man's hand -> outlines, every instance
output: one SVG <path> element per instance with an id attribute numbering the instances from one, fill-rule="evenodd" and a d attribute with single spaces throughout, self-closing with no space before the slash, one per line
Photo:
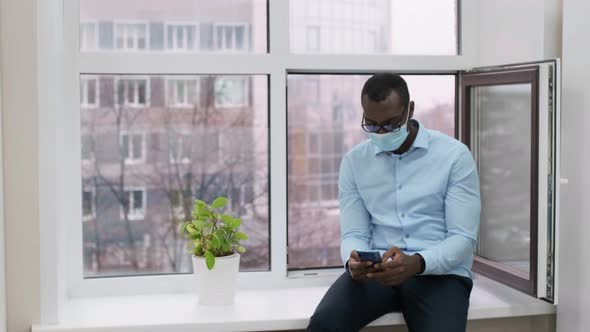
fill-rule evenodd
<path id="1" fill-rule="evenodd" d="M 367 273 L 373 273 L 379 271 L 374 266 L 373 262 L 361 262 L 361 261 L 356 251 L 357 250 L 353 250 L 348 261 L 348 267 L 351 275 L 354 280 L 361 281 L 367 280 Z"/>
<path id="2" fill-rule="evenodd" d="M 421 269 L 420 258 L 416 255 L 407 255 L 398 248 L 397 247 L 393 247 L 383 254 L 383 263 L 376 264 L 374 268 L 383 271 L 371 272 L 367 274 L 367 278 L 376 280 L 380 283 L 387 286 L 393 286 L 398 285 L 413 276 L 419 273 Z M 393 258 L 392 259 L 388 261 L 389 258 Z"/>

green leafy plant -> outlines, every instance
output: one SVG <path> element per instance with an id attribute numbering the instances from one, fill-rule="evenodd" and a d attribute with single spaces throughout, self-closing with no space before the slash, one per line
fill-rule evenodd
<path id="1" fill-rule="evenodd" d="M 240 241 L 247 240 L 248 236 L 244 233 L 237 230 L 241 224 L 241 219 L 232 216 L 228 214 L 222 214 L 218 211 L 222 209 L 227 205 L 228 199 L 225 197 L 217 197 L 210 205 L 199 199 L 195 199 L 192 215 L 192 220 L 182 223 L 179 233 L 188 239 L 187 250 L 194 255 L 205 258 L 207 268 L 210 270 L 215 266 L 215 257 L 222 257 L 234 254 L 236 252 L 243 253 L 247 250 L 240 243 Z"/>

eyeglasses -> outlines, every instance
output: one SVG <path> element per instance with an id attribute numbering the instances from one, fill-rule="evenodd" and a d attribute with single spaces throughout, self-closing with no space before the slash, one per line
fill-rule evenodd
<path id="1" fill-rule="evenodd" d="M 399 131 L 402 125 L 406 111 L 405 111 L 401 115 L 391 119 L 382 124 L 371 123 L 366 123 L 364 115 L 363 114 L 361 125 L 364 131 L 371 133 L 377 133 L 381 131 L 382 128 L 384 132 L 395 132 Z"/>

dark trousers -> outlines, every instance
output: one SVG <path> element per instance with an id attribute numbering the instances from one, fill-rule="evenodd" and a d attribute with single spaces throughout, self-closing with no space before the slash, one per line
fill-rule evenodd
<path id="1" fill-rule="evenodd" d="M 470 294 L 473 284 L 471 279 L 455 275 L 431 276 L 414 276 L 398 286 L 384 286 L 375 281 L 354 281 L 346 271 L 330 288 L 321 301 L 310 320 L 307 330 L 312 332 L 339 331 L 358 331 L 374 320 L 390 312 L 401 311 L 410 332 L 465 332 L 466 326 Z"/>

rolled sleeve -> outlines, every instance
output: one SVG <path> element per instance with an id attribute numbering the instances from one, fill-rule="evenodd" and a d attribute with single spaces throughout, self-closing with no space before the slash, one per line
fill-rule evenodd
<path id="1" fill-rule="evenodd" d="M 339 180 L 340 223 L 341 225 L 341 255 L 344 266 L 350 257 L 351 250 L 369 250 L 370 246 L 370 215 L 358 191 L 354 178 L 353 168 L 347 154 L 343 159 L 340 167 Z"/>
<path id="2" fill-rule="evenodd" d="M 423 256 L 425 263 L 425 270 L 423 274 L 445 274 L 452 269 L 458 266 L 472 255 L 475 248 L 479 226 L 481 205 L 478 173 L 472 156 L 467 147 L 463 146 L 456 161 L 452 167 L 445 198 L 445 216 L 447 232 L 446 238 L 436 246 L 417 252 Z"/>

